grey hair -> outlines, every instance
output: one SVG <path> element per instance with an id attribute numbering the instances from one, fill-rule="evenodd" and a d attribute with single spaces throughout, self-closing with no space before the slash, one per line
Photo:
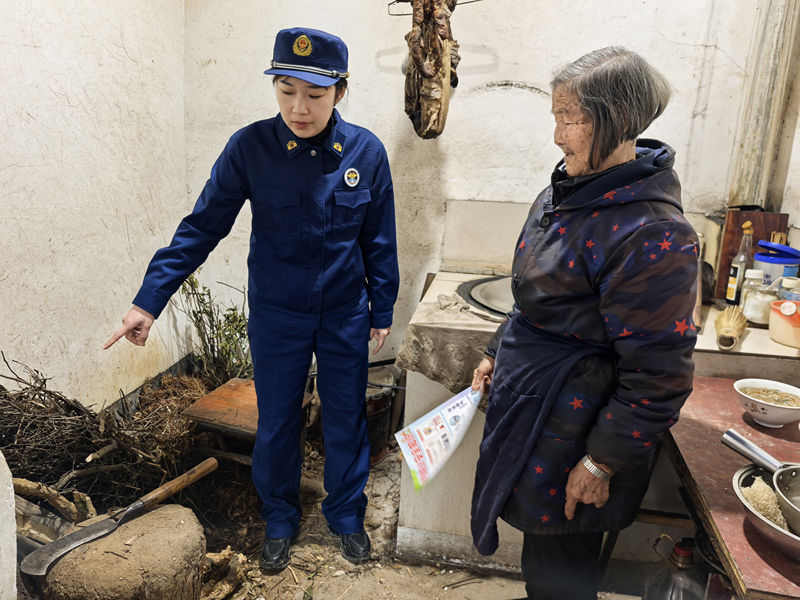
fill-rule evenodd
<path id="1" fill-rule="evenodd" d="M 593 123 L 593 136 L 590 157 L 590 168 L 595 169 L 623 142 L 636 139 L 666 108 L 671 94 L 670 86 L 664 76 L 650 65 L 639 55 L 622 47 L 611 46 L 592 51 L 556 71 L 551 82 L 552 90 L 562 86 L 567 91 L 576 95 L 581 107 Z"/>

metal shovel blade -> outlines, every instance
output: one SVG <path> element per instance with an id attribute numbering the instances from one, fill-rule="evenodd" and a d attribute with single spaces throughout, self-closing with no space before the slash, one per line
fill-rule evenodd
<path id="1" fill-rule="evenodd" d="M 20 565 L 20 570 L 27 575 L 38 576 L 44 576 L 47 572 L 49 566 L 56 560 L 71 550 L 88 542 L 108 534 L 117 528 L 118 522 L 111 517 L 82 528 L 41 547 L 27 555 Z"/>

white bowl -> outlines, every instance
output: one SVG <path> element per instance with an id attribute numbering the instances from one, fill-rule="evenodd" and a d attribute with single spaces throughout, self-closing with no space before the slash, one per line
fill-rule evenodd
<path id="1" fill-rule="evenodd" d="M 792 394 L 800 398 L 800 388 L 783 383 L 771 380 L 751 378 L 737 380 L 734 384 L 734 389 L 739 393 L 741 403 L 744 408 L 757 423 L 765 427 L 779 428 L 788 423 L 800 421 L 800 407 L 793 407 L 776 405 L 752 397 L 742 392 L 743 388 L 755 387 L 773 389 Z"/>

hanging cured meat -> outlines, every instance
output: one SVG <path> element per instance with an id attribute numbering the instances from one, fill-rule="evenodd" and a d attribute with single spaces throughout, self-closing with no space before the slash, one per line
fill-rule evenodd
<path id="1" fill-rule="evenodd" d="M 458 42 L 453 39 L 450 23 L 450 19 L 458 0 L 411 0 L 413 11 L 412 30 L 405 36 L 410 50 L 406 62 L 405 97 L 405 111 L 411 120 L 417 135 L 425 139 L 435 138 L 444 131 L 451 94 L 458 83 L 456 69 L 460 60 Z"/>

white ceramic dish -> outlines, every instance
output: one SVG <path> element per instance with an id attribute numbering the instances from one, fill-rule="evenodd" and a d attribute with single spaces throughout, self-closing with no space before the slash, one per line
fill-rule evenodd
<path id="1" fill-rule="evenodd" d="M 771 380 L 751 378 L 737 380 L 734 384 L 734 388 L 739 394 L 741 403 L 744 408 L 757 423 L 765 427 L 778 428 L 788 423 L 800 421 L 800 407 L 792 407 L 773 404 L 755 398 L 744 393 L 741 389 L 754 387 L 773 389 L 791 394 L 800 397 L 800 388 L 783 383 Z"/>

